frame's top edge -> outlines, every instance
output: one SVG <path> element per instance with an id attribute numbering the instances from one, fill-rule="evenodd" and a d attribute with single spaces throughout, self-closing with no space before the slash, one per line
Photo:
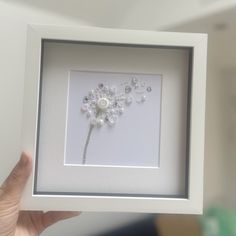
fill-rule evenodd
<path id="1" fill-rule="evenodd" d="M 116 32 L 123 33 L 146 33 L 156 34 L 175 35 L 180 34 L 178 35 L 193 36 L 206 37 L 207 39 L 208 34 L 204 33 L 193 33 L 169 31 L 145 30 L 130 29 L 116 28 L 109 28 L 93 26 L 79 25 L 81 26 L 69 25 L 55 25 L 49 24 L 51 25 L 33 24 L 28 24 L 28 27 L 30 27 L 37 30 L 41 30 L 45 29 L 50 30 L 64 30 L 62 29 L 73 30 L 91 31 L 100 32 L 108 32 L 112 33 Z"/>
<path id="2" fill-rule="evenodd" d="M 207 41 L 207 34 L 193 33 L 173 32 L 157 31 L 135 30 L 125 29 L 103 28 L 99 27 L 85 26 L 51 25 L 29 24 L 28 28 L 34 30 L 32 31 L 37 32 L 38 36 L 43 39 L 50 39 L 77 41 L 84 41 L 109 43 L 134 44 L 142 44 L 153 45 L 157 44 L 166 46 L 167 45 L 192 47 L 196 45 L 201 41 Z"/>

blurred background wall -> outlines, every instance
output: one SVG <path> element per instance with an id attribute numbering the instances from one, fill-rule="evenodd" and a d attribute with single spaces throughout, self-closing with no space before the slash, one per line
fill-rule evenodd
<path id="1" fill-rule="evenodd" d="M 0 166 L 3 166 L 4 158 L 11 158 L 13 167 L 20 153 L 20 142 L 22 107 L 26 36 L 26 27 L 27 23 L 70 25 L 86 25 L 104 27 L 150 30 L 158 30 L 192 32 L 205 32 L 209 34 L 208 66 L 207 85 L 205 169 L 204 198 L 204 205 L 205 209 L 211 206 L 220 206 L 232 208 L 236 208 L 236 190 L 235 186 L 236 174 L 235 168 L 236 138 L 236 43 L 236 0 L 180 0 L 176 1 L 170 0 L 102 0 L 98 1 L 90 0 L 40 0 L 0 0 L 0 126 L 0 147 L 1 153 Z M 146 217 L 146 214 L 114 213 L 84 213 L 79 217 L 56 225 L 44 232 L 43 236 L 52 235 L 79 235 L 84 236 L 95 235 Z"/>

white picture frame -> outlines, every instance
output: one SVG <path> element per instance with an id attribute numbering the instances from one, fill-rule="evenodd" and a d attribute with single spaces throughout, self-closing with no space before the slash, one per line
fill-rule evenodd
<path id="1" fill-rule="evenodd" d="M 201 34 L 156 32 L 129 30 L 120 30 L 89 27 L 46 26 L 38 25 L 28 25 L 27 42 L 25 84 L 25 89 L 22 134 L 22 150 L 27 150 L 32 153 L 33 159 L 33 173 L 28 181 L 22 202 L 22 209 L 33 210 L 64 210 L 97 211 L 138 212 L 200 214 L 202 213 L 203 203 L 203 171 L 204 149 L 204 129 L 205 107 L 206 69 L 207 41 L 207 35 Z M 106 194 L 98 188 L 103 188 L 102 179 L 97 185 L 96 194 L 87 192 L 86 189 L 92 183 L 85 183 L 83 195 L 69 188 L 65 191 L 64 189 L 60 189 L 60 185 L 56 186 L 56 182 L 51 182 L 52 192 L 50 187 L 45 187 L 46 191 L 37 191 L 36 182 L 37 184 L 39 163 L 36 157 L 38 153 L 39 133 L 40 108 L 42 92 L 42 85 L 41 81 L 42 73 L 42 64 L 43 42 L 57 42 L 85 44 L 88 48 L 92 45 L 97 45 L 117 47 L 123 46 L 131 48 L 146 48 L 151 49 L 157 47 L 163 50 L 174 49 L 179 49 L 188 50 L 190 56 L 189 58 L 188 77 L 191 81 L 188 83 L 187 98 L 188 119 L 185 123 L 188 134 L 186 140 L 186 150 L 185 171 L 184 194 L 178 196 L 165 194 L 146 194 L 141 186 L 139 194 L 131 192 L 131 194 L 113 193 Z M 117 169 L 113 169 L 106 165 L 101 171 L 107 170 L 107 175 L 112 176 Z M 58 171 L 54 159 L 47 164 L 54 172 Z M 121 168 L 119 170 L 128 176 L 129 169 Z M 73 170 L 71 169 L 65 172 L 65 176 L 72 175 Z M 155 168 L 147 168 L 145 173 L 156 171 Z M 94 171 L 99 174 L 99 169 L 86 169 L 86 171 Z M 46 175 L 42 182 L 51 178 Z M 125 188 L 131 187 L 133 182 L 130 182 Z M 61 162 L 61 168 L 65 168 Z M 62 178 L 57 182 L 63 182 Z M 82 173 L 87 173 L 80 169 Z M 111 186 L 111 182 L 106 184 Z M 112 68 L 110 72 L 115 71 Z M 160 141 L 162 143 L 163 136 Z"/>

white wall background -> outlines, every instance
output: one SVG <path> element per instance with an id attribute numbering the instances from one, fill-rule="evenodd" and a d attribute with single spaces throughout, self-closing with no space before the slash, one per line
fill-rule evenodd
<path id="1" fill-rule="evenodd" d="M 167 29 L 175 31 L 202 32 L 209 32 L 209 56 L 207 90 L 206 133 L 205 190 L 205 206 L 216 203 L 227 206 L 235 206 L 235 195 L 234 186 L 228 183 L 235 183 L 232 179 L 236 177 L 234 169 L 235 159 L 235 139 L 236 135 L 235 122 L 235 111 L 236 67 L 236 30 L 235 26 L 236 20 L 235 0 L 183 0 L 179 1 L 167 0 L 104 0 L 98 1 L 86 0 L 82 1 L 30 0 L 0 0 L 0 136 L 0 170 L 6 177 L 9 166 L 3 166 L 6 158 L 11 159 L 12 167 L 20 155 L 20 142 L 22 107 L 26 35 L 26 23 L 74 25 L 93 25 L 107 27 L 144 29 Z M 55 225 L 42 235 L 79 235 L 83 236 L 90 235 L 95 235 L 95 232 L 99 232 L 145 216 L 137 214 L 83 213 L 80 217 Z"/>
<path id="2" fill-rule="evenodd" d="M 207 86 L 206 111 L 206 132 L 205 155 L 205 172 L 204 199 L 205 207 L 217 205 L 233 208 L 232 207 L 236 208 L 236 193 L 234 183 L 236 176 L 235 166 L 236 162 L 236 125 L 235 121 L 236 113 L 236 61 L 236 8 L 231 9 L 207 16 L 201 19 L 186 23 L 172 29 L 176 31 L 199 32 L 207 32 L 209 37 L 208 46 L 208 63 Z"/>
<path id="3" fill-rule="evenodd" d="M 221 119 L 222 129 L 222 135 L 224 138 L 223 142 L 224 154 L 222 158 L 223 160 L 223 168 L 225 169 L 223 179 L 223 191 L 224 195 L 223 200 L 223 204 L 227 207 L 236 209 L 236 190 L 235 186 L 236 172 L 235 170 L 236 166 L 236 110 L 236 67 L 230 68 L 222 70 L 220 78 L 221 78 L 221 82 L 222 92 L 221 91 L 222 99 L 221 103 L 222 111 Z"/>
<path id="4" fill-rule="evenodd" d="M 0 158 L 0 166 L 1 176 L 8 176 L 8 170 L 12 168 L 17 161 L 21 152 L 20 147 L 21 125 L 23 94 L 24 78 L 25 56 L 26 34 L 26 29 L 27 23 L 51 24 L 74 25 L 88 25 L 88 23 L 75 19 L 69 19 L 54 13 L 48 11 L 40 10 L 26 6 L 13 4 L 0 1 L 0 121 L 0 149 L 1 153 Z M 105 213 L 101 214 L 95 213 L 84 213 L 79 217 L 56 225 L 45 231 L 43 235 L 66 235 L 70 236 L 79 235 L 83 236 L 90 235 L 95 235 L 95 232 L 101 232 L 107 229 L 121 225 L 140 218 L 145 217 L 145 215 L 133 214 L 117 214 Z M 11 159 L 11 167 L 7 166 L 3 163 L 6 158 Z M 0 183 L 4 180 L 0 178 Z"/>

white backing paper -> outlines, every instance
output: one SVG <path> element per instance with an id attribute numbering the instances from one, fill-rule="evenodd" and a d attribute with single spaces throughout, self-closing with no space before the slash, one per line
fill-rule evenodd
<path id="1" fill-rule="evenodd" d="M 69 77 L 69 84 L 67 110 L 67 124 L 65 148 L 65 164 L 82 164 L 82 160 L 86 139 L 90 126 L 90 121 L 81 110 L 83 99 L 91 90 L 96 88 L 99 83 L 110 86 L 116 86 L 119 93 L 123 91 L 123 83 L 129 83 L 134 77 L 138 80 L 144 82 L 146 87 L 150 87 L 152 91 L 148 92 L 145 90 L 146 102 L 139 103 L 141 95 L 131 91 L 133 98 L 132 104 L 125 106 L 124 112 L 119 118 L 115 125 L 111 127 L 106 124 L 99 128 L 93 128 L 87 151 L 86 160 L 86 165 L 136 166 L 145 167 L 158 167 L 159 163 L 160 124 L 161 110 L 161 75 L 134 74 L 124 73 L 107 73 L 99 72 L 71 71 Z"/>

